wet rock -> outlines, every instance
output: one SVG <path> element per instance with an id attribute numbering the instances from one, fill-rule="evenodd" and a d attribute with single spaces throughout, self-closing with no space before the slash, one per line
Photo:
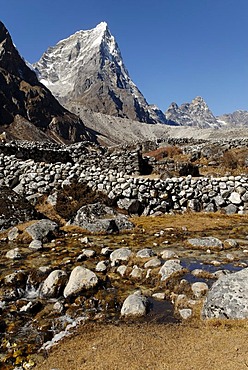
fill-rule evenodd
<path id="1" fill-rule="evenodd" d="M 248 317 L 248 268 L 241 270 L 241 271 L 224 276 L 220 277 L 213 285 L 209 291 L 203 307 L 202 314 L 204 318 L 243 319 Z"/>
<path id="2" fill-rule="evenodd" d="M 208 285 L 206 283 L 202 282 L 196 282 L 191 285 L 191 287 L 192 291 L 196 299 L 201 298 L 204 296 L 205 296 L 208 291 Z"/>
<path id="3" fill-rule="evenodd" d="M 145 248 L 137 252 L 136 257 L 143 258 L 147 258 L 151 257 L 155 255 L 154 251 L 150 248 Z"/>
<path id="4" fill-rule="evenodd" d="M 22 256 L 20 252 L 20 249 L 19 248 L 15 248 L 10 250 L 6 253 L 6 258 L 15 260 L 23 258 L 22 257 Z"/>
<path id="5" fill-rule="evenodd" d="M 8 233 L 8 240 L 11 241 L 15 240 L 17 239 L 19 235 L 19 231 L 17 227 L 13 227 Z"/>
<path id="6" fill-rule="evenodd" d="M 170 250 L 165 250 L 160 253 L 162 254 L 160 254 L 162 259 L 165 260 L 173 258 L 178 258 L 177 254 L 174 251 Z"/>
<path id="7" fill-rule="evenodd" d="M 29 248 L 35 250 L 39 250 L 43 248 L 43 245 L 41 240 L 35 240 L 37 239 L 33 240 L 32 241 L 29 245 Z"/>
<path id="8" fill-rule="evenodd" d="M 185 309 L 179 309 L 179 311 L 178 311 L 182 319 L 186 320 L 190 318 L 191 317 L 193 312 L 192 309 L 188 308 L 183 308 Z"/>
<path id="9" fill-rule="evenodd" d="M 47 219 L 42 219 L 31 225 L 24 230 L 30 235 L 33 240 L 38 240 L 42 241 L 51 239 L 54 235 L 55 232 L 57 231 L 58 227 L 57 223 Z"/>
<path id="10" fill-rule="evenodd" d="M 117 273 L 119 273 L 122 277 L 126 275 L 128 269 L 126 265 L 122 265 L 117 268 Z"/>
<path id="11" fill-rule="evenodd" d="M 159 273 L 161 276 L 161 281 L 165 281 L 169 279 L 173 274 L 178 273 L 184 269 L 182 265 L 181 264 L 180 260 L 176 259 L 172 260 L 167 260 L 161 268 L 159 272 Z"/>
<path id="12" fill-rule="evenodd" d="M 121 316 L 124 317 L 136 317 L 145 316 L 148 310 L 148 306 L 149 304 L 148 299 L 144 296 L 142 295 L 140 291 L 138 291 L 127 297 L 124 302 L 121 309 Z"/>
<path id="13" fill-rule="evenodd" d="M 132 270 L 130 274 L 130 277 L 136 279 L 142 279 L 144 270 L 140 268 L 136 265 L 134 265 Z"/>
<path id="14" fill-rule="evenodd" d="M 74 225 L 79 226 L 91 232 L 104 232 L 108 233 L 117 232 L 125 229 L 129 229 L 133 228 L 133 224 L 128 220 L 128 217 L 117 212 L 111 208 L 104 205 L 100 203 L 96 203 L 83 206 L 78 211 L 75 217 L 71 219 L 68 223 L 68 225 Z"/>
<path id="15" fill-rule="evenodd" d="M 82 255 L 86 257 L 87 258 L 91 258 L 95 256 L 96 254 L 97 253 L 93 250 L 89 249 L 83 249 L 82 251 Z"/>
<path id="16" fill-rule="evenodd" d="M 109 256 L 113 250 L 111 248 L 107 247 L 104 247 L 102 248 L 100 254 L 101 252 L 101 255 L 105 256 Z"/>
<path id="17" fill-rule="evenodd" d="M 157 258 L 154 258 L 148 261 L 144 264 L 144 268 L 156 268 L 160 266 L 161 266 L 162 263 L 160 259 L 156 257 Z"/>
<path id="18" fill-rule="evenodd" d="M 53 270 L 48 276 L 45 280 L 40 289 L 40 296 L 46 298 L 54 298 L 59 297 L 59 296 L 64 288 L 67 280 L 67 273 L 61 270 Z"/>
<path id="19" fill-rule="evenodd" d="M 99 272 L 103 272 L 107 271 L 108 265 L 108 261 L 100 261 L 96 266 L 96 271 Z"/>
<path id="20" fill-rule="evenodd" d="M 212 237 L 204 237 L 200 238 L 192 238 L 187 240 L 187 242 L 190 247 L 202 249 L 207 250 L 207 249 L 214 250 L 222 250 L 223 248 L 223 244 L 218 238 Z"/>
<path id="21" fill-rule="evenodd" d="M 21 270 L 17 271 L 16 271 L 4 277 L 4 283 L 7 285 L 18 287 L 20 287 L 24 289 L 26 284 L 27 278 L 27 276 L 25 272 Z"/>
<path id="22" fill-rule="evenodd" d="M 69 280 L 64 290 L 64 297 L 66 298 L 73 295 L 81 293 L 84 290 L 90 289 L 94 287 L 98 284 L 98 279 L 95 273 L 90 270 L 86 268 L 81 266 L 76 266 L 71 273 Z"/>
<path id="23" fill-rule="evenodd" d="M 125 247 L 121 248 L 120 248 L 114 251 L 110 254 L 110 259 L 113 265 L 121 261 L 123 262 L 124 261 L 128 262 L 131 255 L 131 250 L 129 248 Z"/>

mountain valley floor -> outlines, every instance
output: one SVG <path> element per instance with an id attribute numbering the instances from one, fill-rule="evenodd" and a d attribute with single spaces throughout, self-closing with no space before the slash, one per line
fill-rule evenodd
<path id="1" fill-rule="evenodd" d="M 248 369 L 248 350 L 247 321 L 226 321 L 222 322 L 215 320 L 208 322 L 193 322 L 185 324 L 158 324 L 152 323 L 111 325 L 89 324 L 83 326 L 69 338 L 61 342 L 59 346 L 54 347 L 46 360 L 41 360 L 37 366 L 36 370 L 81 370 L 85 369 L 90 370 L 122 370 L 127 369 L 180 370 L 196 369 L 201 370 L 223 370 Z"/>

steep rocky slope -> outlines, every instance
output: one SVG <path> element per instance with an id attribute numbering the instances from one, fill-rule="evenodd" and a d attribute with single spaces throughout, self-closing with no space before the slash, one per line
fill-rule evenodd
<path id="1" fill-rule="evenodd" d="M 70 110 L 78 111 L 80 113 L 83 107 L 91 110 L 109 115 L 123 117 L 147 123 L 167 123 L 164 114 L 156 107 L 148 105 L 144 97 L 131 79 L 125 66 L 122 58 L 120 50 L 106 23 L 102 22 L 96 28 L 85 31 L 80 31 L 60 42 L 46 51 L 38 62 L 33 65 L 41 82 L 45 84 L 62 104 Z"/>
<path id="2" fill-rule="evenodd" d="M 217 117 L 218 120 L 221 125 L 224 126 L 232 127 L 239 126 L 248 126 L 248 111 L 240 110 L 234 112 L 229 114 L 225 114 Z"/>
<path id="3" fill-rule="evenodd" d="M 217 119 L 210 110 L 203 98 L 199 96 L 193 99 L 191 103 L 185 103 L 180 106 L 173 102 L 165 113 L 166 118 L 171 121 L 181 126 L 190 126 L 202 128 L 215 128 L 220 126 Z"/>
<path id="4" fill-rule="evenodd" d="M 0 108 L 0 131 L 6 131 L 9 136 L 14 138 L 23 139 L 44 141 L 73 142 L 86 138 L 91 139 L 82 122 L 77 116 L 71 113 L 61 106 L 48 89 L 39 82 L 34 71 L 29 68 L 14 46 L 10 35 L 3 23 L 0 22 L 0 99 L 1 103 Z"/>

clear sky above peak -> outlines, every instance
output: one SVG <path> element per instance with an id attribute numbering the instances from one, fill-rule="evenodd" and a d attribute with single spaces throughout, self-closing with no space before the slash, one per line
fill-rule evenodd
<path id="1" fill-rule="evenodd" d="M 248 0 L 240 0 L 122 0 L 69 0 L 52 1 L 44 0 L 27 0 L 23 1 L 9 0 L 1 4 L 1 20 L 8 29 L 14 42 L 22 56 L 31 63 L 37 61 L 48 47 L 78 31 L 93 28 L 104 20 L 115 37 L 130 75 L 149 103 L 158 105 L 164 112 L 172 102 L 179 104 L 190 101 L 197 96 L 202 96 L 215 115 L 232 112 L 239 109 L 248 110 Z"/>

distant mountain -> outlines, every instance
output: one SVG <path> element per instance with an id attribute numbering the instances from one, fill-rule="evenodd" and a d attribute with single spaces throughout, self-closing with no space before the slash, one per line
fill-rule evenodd
<path id="1" fill-rule="evenodd" d="M 90 109 L 95 112 L 101 113 L 113 116 L 117 116 L 148 123 L 168 123 L 162 111 L 155 107 L 149 105 L 137 87 L 131 79 L 125 66 L 122 58 L 120 50 L 106 23 L 102 22 L 93 29 L 89 30 L 76 32 L 75 34 L 57 43 L 54 47 L 50 47 L 43 55 L 39 61 L 33 65 L 41 82 L 46 85 L 55 96 L 66 108 L 79 114 L 83 109 Z"/>
<path id="2" fill-rule="evenodd" d="M 213 114 L 207 105 L 203 98 L 199 96 L 193 99 L 191 103 L 185 103 L 180 106 L 173 102 L 165 113 L 166 118 L 170 123 L 174 122 L 176 125 L 183 126 L 189 126 L 203 128 L 216 128 L 220 126 L 220 125 L 217 119 Z"/>
<path id="3" fill-rule="evenodd" d="M 222 126 L 234 127 L 239 126 L 248 126 L 248 111 L 240 110 L 234 112 L 229 114 L 225 114 L 217 117 L 219 124 Z"/>
<path id="4" fill-rule="evenodd" d="M 32 140 L 44 140 L 60 142 L 71 142 L 78 141 L 82 139 L 91 139 L 82 122 L 77 116 L 71 113 L 61 106 L 48 89 L 39 82 L 35 72 L 29 68 L 14 46 L 10 35 L 2 22 L 0 22 L 0 120 L 0 132 L 6 131 L 9 136 L 13 138 Z"/>

